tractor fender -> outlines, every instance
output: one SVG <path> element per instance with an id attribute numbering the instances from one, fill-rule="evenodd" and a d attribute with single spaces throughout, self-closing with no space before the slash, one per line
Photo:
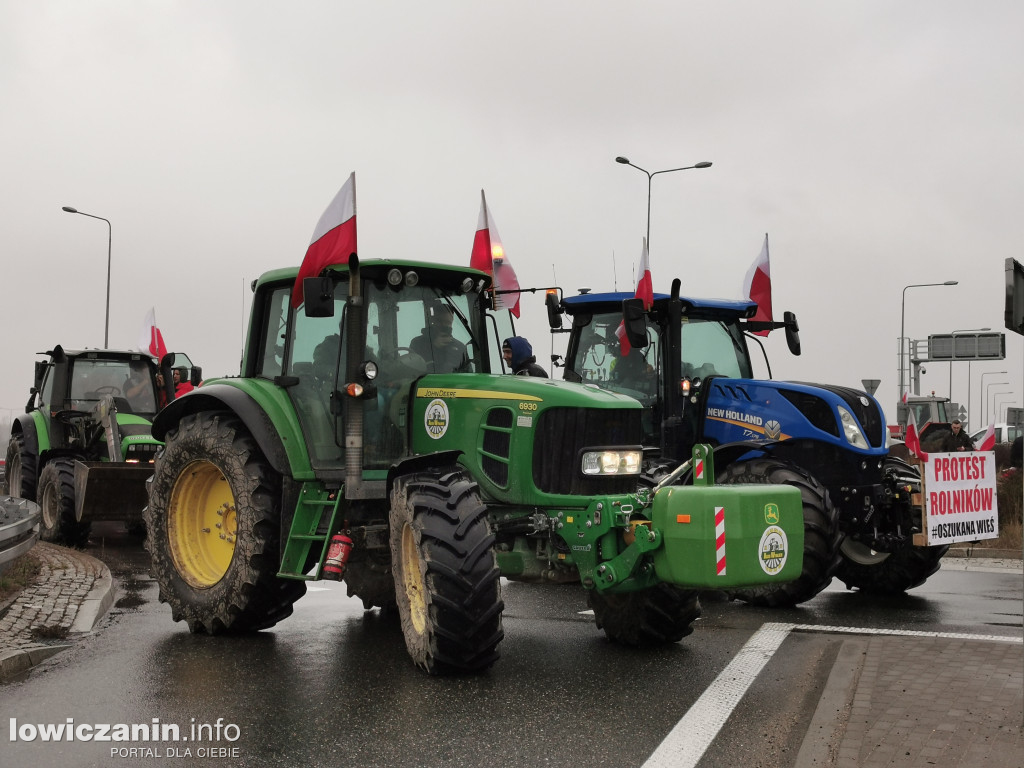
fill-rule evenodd
<path id="1" fill-rule="evenodd" d="M 435 452 L 421 455 L 409 456 L 399 460 L 389 468 L 387 479 L 387 496 L 390 496 L 395 480 L 402 476 L 439 467 L 456 465 L 458 459 L 464 451 L 456 449 Z"/>
<path id="2" fill-rule="evenodd" d="M 11 434 L 15 436 L 19 434 L 23 436 L 25 443 L 25 447 L 35 455 L 39 455 L 39 442 L 37 428 L 32 414 L 26 414 L 17 417 L 11 425 Z"/>
<path id="3" fill-rule="evenodd" d="M 713 463 L 716 471 L 720 471 L 742 459 L 752 458 L 772 454 L 772 448 L 780 443 L 777 441 L 756 441 L 749 440 L 712 445 Z M 692 469 L 683 474 L 675 483 L 679 484 L 689 484 L 692 473 Z"/>
<path id="4" fill-rule="evenodd" d="M 152 433 L 154 438 L 163 442 L 168 431 L 176 426 L 184 416 L 204 411 L 229 410 L 241 420 L 274 470 L 283 476 L 291 476 L 291 469 L 285 448 L 273 423 L 259 404 L 245 392 L 235 387 L 211 384 L 192 391 L 186 396 L 174 400 L 158 413 L 153 422 Z"/>

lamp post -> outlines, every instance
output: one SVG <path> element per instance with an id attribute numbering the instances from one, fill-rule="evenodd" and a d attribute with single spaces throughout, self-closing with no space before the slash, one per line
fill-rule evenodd
<path id="1" fill-rule="evenodd" d="M 991 421 L 997 421 L 997 412 L 996 403 L 998 402 L 1000 395 L 1012 394 L 1012 391 L 1008 390 L 1003 390 L 992 393 L 992 403 L 993 405 L 991 415 Z M 989 385 L 1009 384 L 1008 380 L 1007 382 L 994 382 Z"/>
<path id="2" fill-rule="evenodd" d="M 901 329 L 899 342 L 898 363 L 899 399 L 902 400 L 906 387 L 904 362 L 905 322 L 905 299 L 906 291 L 911 288 L 922 287 L 945 286 L 955 286 L 959 281 L 949 280 L 941 283 L 915 284 L 908 285 L 903 288 L 901 307 Z"/>
<path id="3" fill-rule="evenodd" d="M 112 237 L 112 227 L 108 219 L 79 211 L 75 208 L 70 206 L 63 206 L 62 211 L 85 216 L 105 221 L 108 225 L 108 261 L 106 291 L 106 307 L 104 341 L 104 349 L 109 348 L 109 319 L 110 297 L 111 259 Z"/>
<path id="4" fill-rule="evenodd" d="M 1016 396 L 1013 391 L 995 392 L 993 412 L 993 422 L 1000 421 L 999 414 L 1000 408 L 1004 399 L 1011 403 Z M 1008 398 L 1004 398 L 1003 396 L 1009 396 Z"/>
<path id="5" fill-rule="evenodd" d="M 949 397 L 952 401 L 952 363 L 955 357 L 955 337 L 959 334 L 983 332 L 988 332 L 992 328 L 986 327 L 984 328 L 956 330 L 952 331 L 951 348 L 951 357 L 949 365 Z M 968 423 L 974 415 L 971 409 L 971 391 L 970 360 L 968 360 L 968 378 L 967 405 Z"/>
<path id="6" fill-rule="evenodd" d="M 647 243 L 648 251 L 650 248 L 650 240 L 649 236 L 650 226 L 651 194 L 651 187 L 653 176 L 659 174 L 692 169 L 698 169 L 711 167 L 713 163 L 706 161 L 699 162 L 694 165 L 683 167 L 650 172 L 632 163 L 625 157 L 619 156 L 614 159 L 618 163 L 628 165 L 637 169 L 647 175 L 648 181 L 647 224 Z"/>
<path id="7" fill-rule="evenodd" d="M 980 386 L 983 387 L 984 397 L 984 415 L 983 420 L 988 421 L 988 393 L 988 387 L 1001 384 L 1008 384 L 1008 381 L 990 382 L 987 386 L 984 382 L 984 376 L 989 375 L 1007 375 L 1008 371 L 993 372 L 989 371 L 987 372 L 983 372 L 980 377 Z"/>

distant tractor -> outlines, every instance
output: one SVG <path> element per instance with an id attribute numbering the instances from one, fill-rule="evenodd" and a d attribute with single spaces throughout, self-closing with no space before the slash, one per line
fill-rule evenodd
<path id="1" fill-rule="evenodd" d="M 735 591 L 734 596 L 759 605 L 790 606 L 810 599 L 837 577 L 853 588 L 868 592 L 898 593 L 923 583 L 937 568 L 948 546 L 915 546 L 914 535 L 921 533 L 922 513 L 914 494 L 921 489 L 919 471 L 890 452 L 885 418 L 879 403 L 864 391 L 844 386 L 754 378 L 750 342 L 760 343 L 750 332 L 775 328 L 784 330 L 791 352 L 801 353 L 796 317 L 785 312 L 785 321 L 767 324 L 750 321 L 756 310 L 754 302 L 686 297 L 679 294 L 680 280 L 673 281 L 671 294 L 657 294 L 649 312 L 629 293 L 587 293 L 561 298 L 550 292 L 547 307 L 552 330 L 560 332 L 564 313 L 571 319 L 563 378 L 634 396 L 644 405 L 643 437 L 646 473 L 652 482 L 687 459 L 694 443 L 712 444 L 720 482 L 783 482 L 801 489 L 806 528 L 803 574 L 795 581 Z"/>
<path id="2" fill-rule="evenodd" d="M 416 665 L 430 674 L 480 672 L 495 663 L 503 634 L 500 577 L 527 582 L 578 582 L 586 589 L 598 625 L 612 641 L 633 646 L 675 642 L 689 634 L 700 612 L 698 589 L 785 582 L 799 576 L 803 531 L 799 491 L 784 485 L 714 486 L 713 459 L 701 445 L 690 454 L 694 484 L 640 489 L 642 407 L 630 397 L 574 383 L 501 374 L 501 340 L 510 321 L 492 309 L 491 277 L 477 270 L 411 261 L 360 259 L 353 257 L 300 284 L 302 303 L 292 306 L 297 268 L 273 271 L 257 279 L 240 377 L 212 380 L 157 415 L 153 434 L 166 443 L 158 456 L 146 510 L 147 543 L 161 600 L 196 633 L 220 634 L 262 630 L 289 616 L 310 579 L 341 578 L 366 609 L 397 610 L 408 652 Z"/>
<path id="3" fill-rule="evenodd" d="M 34 381 L 25 413 L 14 420 L 7 449 L 5 486 L 10 495 L 39 503 L 42 514 L 40 538 L 79 546 L 87 540 L 93 520 L 121 520 L 130 528 L 140 527 L 146 499 L 145 482 L 150 477 L 159 442 L 151 436 L 151 423 L 161 404 L 174 397 L 173 387 L 157 390 L 157 362 L 144 353 L 112 350 L 65 350 L 59 345 L 46 353 L 48 360 L 36 362 Z M 185 364 L 197 382 L 200 374 L 181 354 L 166 356 L 168 377 L 173 363 Z"/>

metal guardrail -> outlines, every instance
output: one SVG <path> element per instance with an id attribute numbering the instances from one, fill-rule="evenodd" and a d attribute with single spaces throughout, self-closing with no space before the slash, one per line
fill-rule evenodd
<path id="1" fill-rule="evenodd" d="M 40 506 L 33 502 L 10 496 L 0 496 L 0 574 L 4 571 L 14 560 L 30 550 L 37 543 L 41 516 Z"/>

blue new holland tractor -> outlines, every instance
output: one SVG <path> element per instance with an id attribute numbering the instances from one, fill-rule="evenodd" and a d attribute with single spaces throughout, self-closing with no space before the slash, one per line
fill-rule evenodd
<path id="1" fill-rule="evenodd" d="M 800 354 L 799 328 L 795 316 L 787 311 L 784 322 L 764 323 L 751 321 L 757 304 L 747 301 L 701 299 L 679 296 L 679 280 L 674 280 L 670 294 L 656 294 L 653 306 L 648 312 L 630 293 L 583 293 L 567 297 L 548 294 L 548 316 L 553 332 L 563 331 L 563 314 L 571 320 L 563 377 L 629 394 L 644 403 L 645 474 L 653 483 L 686 460 L 694 443 L 713 444 L 719 483 L 786 483 L 799 487 L 804 499 L 805 545 L 803 573 L 796 581 L 734 592 L 731 596 L 759 605 L 790 606 L 810 599 L 837 577 L 852 589 L 893 595 L 919 585 L 937 571 L 948 546 L 924 547 L 918 469 L 890 453 L 887 427 L 881 405 L 867 392 L 841 386 L 754 378 L 750 349 L 756 331 L 784 329 L 791 353 Z"/>

